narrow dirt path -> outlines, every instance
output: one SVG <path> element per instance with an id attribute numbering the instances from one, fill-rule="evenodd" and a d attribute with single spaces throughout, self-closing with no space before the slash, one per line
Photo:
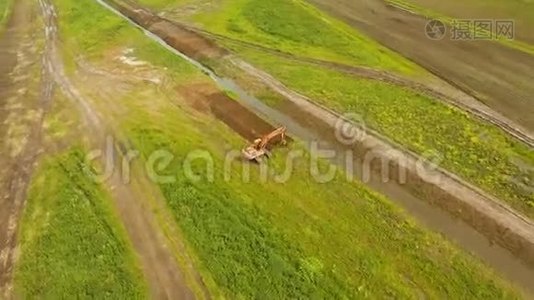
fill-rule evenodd
<path id="1" fill-rule="evenodd" d="M 43 121 L 53 99 L 53 83 L 50 71 L 46 66 L 48 65 L 47 56 L 49 49 L 45 48 L 42 57 L 42 68 L 36 110 L 30 123 L 27 138 L 18 142 L 23 144 L 21 151 L 15 156 L 6 162 L 2 161 L 8 171 L 3 174 L 0 185 L 0 293 L 3 297 L 8 298 L 12 290 L 13 265 L 16 258 L 17 235 L 19 220 L 24 204 L 30 179 L 41 150 Z M 0 62 L 4 63 L 0 71 L 2 94 L 3 115 L 6 111 L 7 98 L 4 98 L 15 85 L 12 74 L 15 66 L 26 63 L 21 58 L 21 48 L 25 44 L 24 39 L 28 37 L 28 26 L 32 20 L 33 8 L 27 0 L 15 1 L 12 16 L 8 25 L 7 32 L 0 43 L 1 52 L 0 57 Z M 3 143 L 4 151 L 9 152 L 7 145 Z M 9 126 L 5 122 L 2 127 Z M 21 74 L 25 77 L 29 74 Z"/>
<path id="2" fill-rule="evenodd" d="M 80 58 L 77 62 L 78 68 L 77 75 L 72 77 L 72 82 L 79 88 L 89 101 L 94 101 L 92 106 L 101 108 L 102 117 L 110 131 L 115 133 L 116 144 L 115 148 L 120 157 L 128 157 L 128 150 L 135 150 L 135 146 L 131 144 L 126 136 L 121 136 L 120 126 L 125 114 L 125 109 L 120 101 L 108 101 L 125 91 L 140 85 L 146 85 L 147 89 L 154 89 L 160 92 L 170 79 L 159 73 L 160 69 L 154 68 L 148 63 L 143 68 L 138 68 L 125 64 L 125 70 L 118 66 L 107 66 L 113 62 L 107 62 L 101 66 L 97 66 Z M 182 239 L 183 235 L 172 213 L 168 208 L 167 203 L 158 186 L 151 181 L 146 175 L 145 166 L 141 160 L 134 159 L 131 164 L 128 188 L 138 194 L 145 198 L 145 209 L 153 211 L 160 229 L 173 253 L 180 263 L 181 269 L 186 276 L 189 287 L 193 289 L 204 298 L 209 299 L 210 294 L 205 285 L 203 279 L 197 270 Z M 94 86 L 107 86 L 106 90 L 94 90 Z"/>
<path id="3" fill-rule="evenodd" d="M 120 172 L 116 172 L 105 182 L 113 197 L 116 209 L 140 260 L 142 269 L 148 282 L 152 299 L 190 299 L 194 298 L 192 291 L 186 284 L 182 271 L 168 246 L 169 242 L 159 228 L 153 211 L 141 191 L 128 184 L 123 183 Z M 105 149 L 107 136 L 120 143 L 120 138 L 112 129 L 107 127 L 105 122 L 99 113 L 93 109 L 91 102 L 76 88 L 65 74 L 62 61 L 58 49 L 56 10 L 49 0 L 41 0 L 41 9 L 47 28 L 48 42 L 51 49 L 49 58 L 51 71 L 55 81 L 62 91 L 74 104 L 79 110 L 84 119 L 87 130 L 87 137 L 91 146 Z M 115 160 L 118 171 L 122 161 L 119 155 Z M 155 188 L 152 192 L 156 192 Z"/>

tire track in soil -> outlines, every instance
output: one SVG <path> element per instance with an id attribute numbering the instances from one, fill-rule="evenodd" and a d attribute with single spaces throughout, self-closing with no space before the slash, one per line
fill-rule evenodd
<path id="1" fill-rule="evenodd" d="M 169 244 L 174 247 L 177 242 L 168 240 L 157 225 L 156 217 L 152 208 L 141 195 L 148 192 L 155 198 L 160 212 L 164 209 L 163 202 L 158 189 L 146 185 L 136 188 L 132 185 L 123 183 L 120 172 L 113 172 L 112 176 L 105 183 L 114 199 L 114 205 L 140 261 L 142 269 L 149 286 L 151 297 L 155 299 L 194 299 L 193 293 L 186 283 L 182 272 L 175 258 L 169 249 Z M 122 142 L 114 130 L 106 125 L 104 120 L 101 116 L 92 106 L 92 102 L 83 95 L 79 91 L 65 74 L 62 60 L 57 48 L 58 43 L 56 14 L 54 6 L 47 0 L 40 0 L 43 16 L 46 22 L 48 39 L 50 46 L 50 66 L 53 78 L 64 94 L 76 105 L 84 119 L 89 144 L 98 149 L 106 145 L 109 136 L 123 148 L 127 143 Z M 122 162 L 121 157 L 116 156 L 114 160 L 118 165 Z M 119 170 L 120 164 L 115 168 Z M 206 293 L 205 297 L 210 298 Z"/>
<path id="2" fill-rule="evenodd" d="M 27 142 L 19 155 L 7 162 L 7 170 L 6 174 L 7 180 L 2 181 L 0 193 L 0 293 L 6 299 L 11 298 L 12 288 L 13 267 L 16 260 L 17 248 L 17 234 L 20 216 L 23 209 L 31 176 L 41 152 L 42 136 L 42 128 L 45 116 L 53 100 L 54 86 L 50 71 L 48 58 L 49 48 L 45 47 L 42 56 L 40 87 L 38 98 L 38 110 L 36 116 L 31 124 Z M 8 61 L 2 67 L 0 76 L 2 89 L 6 91 L 13 87 L 13 83 L 9 76 L 11 72 L 19 62 L 13 61 L 13 57 L 21 43 L 26 27 L 32 20 L 32 7 L 27 0 L 15 1 L 7 32 L 2 39 L 0 46 L 2 50 L 0 61 Z M 3 97 L 2 105 L 6 104 Z"/>

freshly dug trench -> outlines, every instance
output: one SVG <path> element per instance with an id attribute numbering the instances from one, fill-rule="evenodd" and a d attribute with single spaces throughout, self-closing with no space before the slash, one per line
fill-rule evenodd
<path id="1" fill-rule="evenodd" d="M 243 138 L 251 142 L 260 137 L 274 130 L 276 128 L 242 105 L 225 94 L 215 89 L 215 87 L 207 84 L 194 84 L 192 85 L 179 87 L 178 92 L 190 106 L 199 111 L 212 114 L 218 119 L 224 123 Z M 276 139 L 267 147 L 270 148 L 279 142 Z"/>

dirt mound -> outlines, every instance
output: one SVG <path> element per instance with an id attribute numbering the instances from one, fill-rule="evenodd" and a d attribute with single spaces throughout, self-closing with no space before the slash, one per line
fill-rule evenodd
<path id="1" fill-rule="evenodd" d="M 147 29 L 162 38 L 169 45 L 186 55 L 195 59 L 210 58 L 216 58 L 224 56 L 226 52 L 216 46 L 212 41 L 208 40 L 193 32 L 183 28 L 175 24 L 163 20 L 153 24 Z"/>
<path id="2" fill-rule="evenodd" d="M 227 54 L 228 52 L 219 47 L 212 41 L 198 34 L 187 28 L 174 23 L 162 18 L 151 12 L 145 8 L 140 7 L 133 3 L 120 1 L 116 1 L 108 0 L 109 4 L 131 20 L 159 37 L 175 49 L 189 57 L 196 59 L 211 59 L 221 57 Z"/>

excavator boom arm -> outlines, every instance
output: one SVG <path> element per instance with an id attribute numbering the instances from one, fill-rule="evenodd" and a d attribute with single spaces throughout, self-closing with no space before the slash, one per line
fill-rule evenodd
<path id="1" fill-rule="evenodd" d="M 284 127 L 280 127 L 262 138 L 260 143 L 258 146 L 259 149 L 262 149 L 266 147 L 269 143 L 271 141 L 275 138 L 279 136 L 281 136 L 282 140 L 286 139 L 285 138 L 286 128 Z"/>

